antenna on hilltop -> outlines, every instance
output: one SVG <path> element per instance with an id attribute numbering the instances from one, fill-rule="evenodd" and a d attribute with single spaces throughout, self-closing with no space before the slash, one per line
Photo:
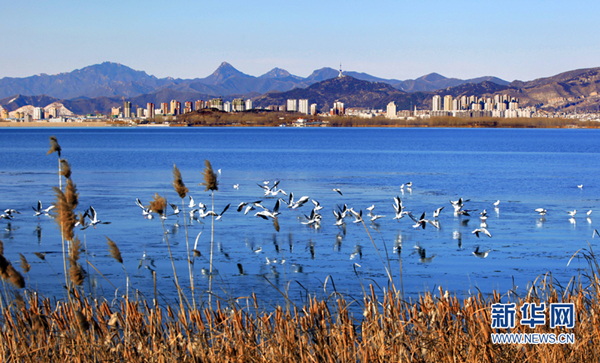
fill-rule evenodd
<path id="1" fill-rule="evenodd" d="M 343 73 L 342 72 L 342 65 L 340 61 L 340 68 L 338 78 L 340 78 L 344 77 Z"/>

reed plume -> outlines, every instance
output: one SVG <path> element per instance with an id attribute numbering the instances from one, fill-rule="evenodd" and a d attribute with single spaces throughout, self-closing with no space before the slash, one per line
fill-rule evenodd
<path id="1" fill-rule="evenodd" d="M 83 270 L 80 264 L 77 262 L 79 259 L 81 251 L 80 252 L 81 244 L 80 239 L 76 237 L 72 240 L 71 247 L 69 253 L 69 261 L 70 265 L 69 274 L 71 282 L 76 286 L 80 286 L 83 284 L 84 278 Z"/>
<path id="2" fill-rule="evenodd" d="M 19 253 L 20 257 L 20 266 L 24 273 L 28 273 L 30 271 L 31 267 L 27 260 L 23 254 Z"/>
<path id="3" fill-rule="evenodd" d="M 60 171 L 60 175 L 64 176 L 66 179 L 70 179 L 71 175 L 71 167 L 67 160 L 65 159 L 60 159 L 60 164 L 61 166 Z"/>
<path id="4" fill-rule="evenodd" d="M 214 191 L 218 191 L 218 182 L 216 173 L 213 170 L 210 161 L 205 159 L 205 168 L 203 174 L 204 182 L 199 185 L 205 186 L 205 191 L 213 190 L 212 197 L 212 211 L 214 212 Z M 212 282 L 213 260 L 214 238 L 214 214 L 211 217 L 211 239 L 210 262 L 209 285 L 209 307 L 211 303 L 212 289 Z"/>
<path id="5" fill-rule="evenodd" d="M 0 255 L 0 277 L 3 279 L 7 279 L 9 278 L 8 267 L 10 264 L 10 262 L 2 255 Z"/>
<path id="6" fill-rule="evenodd" d="M 185 185 L 183 182 L 181 174 L 179 170 L 174 163 L 173 170 L 173 178 L 174 176 L 173 186 L 175 190 L 178 194 L 180 198 L 184 199 L 189 191 L 189 190 Z"/>
<path id="7" fill-rule="evenodd" d="M 25 281 L 22 275 L 8 262 L 8 266 L 6 268 L 6 272 L 7 278 L 15 287 L 20 288 L 24 288 L 25 286 Z"/>
<path id="8" fill-rule="evenodd" d="M 0 239 L 0 255 L 3 255 L 4 254 L 3 243 Z"/>
<path id="9" fill-rule="evenodd" d="M 11 262 L 6 259 L 1 253 L 0 256 L 0 277 L 5 280 L 9 281 L 18 288 L 25 288 L 25 283 L 24 279 L 20 273 L 12 266 Z"/>
<path id="10" fill-rule="evenodd" d="M 160 216 L 162 216 L 166 207 L 167 203 L 165 198 L 160 196 L 157 192 L 153 198 L 154 198 L 150 203 L 148 207 L 149 210 L 156 213 Z"/>
<path id="11" fill-rule="evenodd" d="M 214 191 L 218 191 L 218 182 L 216 173 L 213 170 L 210 161 L 206 160 L 205 161 L 205 168 L 203 172 L 204 183 L 199 184 L 205 186 L 205 191 L 211 190 Z"/>
<path id="12" fill-rule="evenodd" d="M 189 273 L 190 283 L 191 290 L 194 309 L 196 308 L 193 277 L 192 268 L 192 263 L 190 257 L 190 253 L 187 223 L 184 199 L 189 191 L 183 182 L 182 178 L 181 173 L 174 163 L 173 168 L 173 178 L 174 176 L 173 185 L 174 189 L 181 199 L 182 205 L 182 210 L 184 217 L 185 234 L 186 238 L 187 257 Z"/>
<path id="13" fill-rule="evenodd" d="M 22 275 L 16 270 L 11 265 L 9 269 L 10 269 L 10 282 L 18 288 L 25 288 L 25 281 Z"/>
<path id="14" fill-rule="evenodd" d="M 54 136 L 50 136 L 50 148 L 47 153 L 47 155 L 48 155 L 52 153 L 57 152 L 58 156 L 58 160 L 59 180 L 59 189 L 63 190 L 62 189 L 62 185 L 61 168 L 61 148 L 57 141 L 57 138 Z"/>
<path id="15" fill-rule="evenodd" d="M 50 148 L 47 153 L 47 155 L 48 155 L 55 152 L 59 153 L 58 154 L 59 159 L 61 155 L 61 148 L 57 141 L 57 138 L 54 136 L 50 136 Z"/>
<path id="16" fill-rule="evenodd" d="M 35 252 L 34 251 L 34 255 L 38 257 L 41 260 L 45 260 L 45 253 Z"/>
<path id="17" fill-rule="evenodd" d="M 81 251 L 81 243 L 78 237 L 75 237 L 72 241 L 70 248 L 69 255 L 70 260 L 74 263 L 75 263 L 79 260 Z"/>
<path id="18" fill-rule="evenodd" d="M 181 288 L 179 284 L 173 257 L 172 254 L 168 237 L 168 234 L 165 227 L 163 218 L 160 218 L 163 229 L 164 237 L 168 247 L 169 254 L 173 269 L 174 273 L 174 277 L 179 296 L 180 301 L 180 305 L 183 311 L 183 302 L 182 297 Z M 154 198 L 150 203 L 148 207 L 152 212 L 159 214 L 159 217 L 163 215 L 167 204 L 166 199 L 155 192 Z"/>
<path id="19" fill-rule="evenodd" d="M 77 220 L 74 210 L 78 204 L 78 194 L 74 183 L 69 178 L 64 192 L 59 188 L 54 188 L 56 198 L 55 207 L 53 211 L 56 217 L 55 220 L 62 232 L 65 240 L 69 241 L 73 239 L 73 230 Z"/>
<path id="20" fill-rule="evenodd" d="M 67 184 L 65 190 L 65 197 L 67 202 L 73 211 L 76 207 L 77 207 L 79 194 L 78 195 L 76 186 L 71 179 L 67 179 Z"/>
<path id="21" fill-rule="evenodd" d="M 127 287 L 127 295 L 128 297 L 129 276 L 126 269 L 119 249 L 116 243 L 109 238 L 110 237 L 105 236 L 106 240 L 107 238 L 107 243 L 109 247 L 109 252 L 111 257 L 121 264 L 126 276 L 127 280 L 128 280 Z"/>
<path id="22" fill-rule="evenodd" d="M 109 238 L 105 236 L 105 239 L 106 237 L 109 248 L 110 256 L 118 262 L 122 264 L 123 264 L 123 260 L 119 249 L 115 242 L 113 241 Z"/>

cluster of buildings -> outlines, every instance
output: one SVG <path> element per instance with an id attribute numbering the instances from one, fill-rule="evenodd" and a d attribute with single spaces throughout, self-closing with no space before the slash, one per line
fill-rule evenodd
<path id="1" fill-rule="evenodd" d="M 71 116 L 72 112 L 68 111 L 61 103 L 54 103 L 44 107 L 35 107 L 30 105 L 22 107 L 17 110 L 10 112 L 6 109 L 0 107 L 0 119 L 11 119 L 22 120 L 28 122 L 40 120 L 61 120 L 66 116 Z"/>
<path id="2" fill-rule="evenodd" d="M 110 118 L 154 118 L 157 116 L 176 116 L 203 109 L 212 108 L 227 112 L 239 112 L 253 109 L 253 102 L 249 99 L 245 100 L 238 98 L 231 101 L 223 101 L 220 97 L 206 101 L 202 100 L 184 102 L 182 108 L 182 103 L 176 100 L 172 100 L 168 103 L 163 103 L 156 105 L 153 103 L 147 103 L 146 107 L 137 107 L 134 111 L 131 102 L 123 100 L 123 107 L 111 107 Z"/>
<path id="3" fill-rule="evenodd" d="M 157 116 L 176 116 L 199 110 L 212 108 L 226 112 L 241 112 L 254 109 L 252 100 L 248 99 L 244 100 L 240 98 L 233 99 L 232 101 L 225 101 L 221 98 L 215 98 L 207 101 L 199 100 L 194 102 L 188 101 L 183 104 L 176 100 L 172 100 L 168 103 L 161 103 L 159 106 L 152 103 L 147 103 L 146 108 L 137 107 L 134 111 L 131 102 L 123 100 L 123 107 L 114 107 L 111 109 L 110 118 L 153 118 Z M 309 105 L 308 99 L 287 99 L 285 105 L 271 105 L 263 108 L 267 110 L 289 112 L 297 112 L 301 114 L 307 114 L 316 115 L 318 111 L 316 102 Z M 332 114 L 340 115 L 344 113 L 344 108 L 343 103 L 337 102 L 332 110 Z"/>
<path id="4" fill-rule="evenodd" d="M 433 96 L 431 110 L 419 110 L 415 107 L 411 110 L 398 110 L 395 102 L 390 102 L 385 110 L 360 107 L 346 108 L 343 102 L 335 101 L 328 112 L 318 113 L 317 103 L 309 104 L 308 99 L 287 99 L 284 105 L 271 105 L 263 109 L 275 111 L 294 112 L 305 115 L 334 116 L 349 116 L 365 118 L 384 117 L 391 119 L 410 119 L 446 116 L 459 117 L 536 118 L 572 118 L 582 120 L 600 120 L 600 114 L 596 113 L 581 114 L 577 113 L 551 112 L 530 107 L 520 108 L 518 99 L 505 94 L 497 94 L 492 97 L 462 96 L 454 98 L 450 95 L 441 96 L 437 95 Z M 237 98 L 230 101 L 223 101 L 221 97 L 208 100 L 189 101 L 182 103 L 176 100 L 159 104 L 147 103 L 145 108 L 134 106 L 123 98 L 123 106 L 111 108 L 109 119 L 153 119 L 158 116 L 166 117 L 184 114 L 199 110 L 212 108 L 226 112 L 240 112 L 254 109 L 252 99 Z M 69 119 L 74 119 L 74 115 L 59 102 L 43 107 L 24 106 L 15 111 L 9 112 L 0 106 L 0 119 L 8 119 L 27 122 L 41 120 L 64 122 Z M 87 119 L 102 119 L 104 115 L 94 116 L 88 115 Z"/>
<path id="5" fill-rule="evenodd" d="M 521 117 L 526 118 L 539 117 L 536 107 L 527 107 L 523 108 L 519 107 L 519 100 L 506 94 L 497 94 L 492 97 L 485 98 L 465 95 L 455 98 L 449 94 L 443 97 L 439 95 L 432 96 L 432 110 L 417 110 L 415 106 L 414 111 L 406 110 L 397 111 L 396 106 L 394 102 L 390 102 L 387 106 L 385 117 L 392 119 L 412 117 L 439 117 L 443 116 L 462 117 L 483 117 L 514 118 Z"/>
<path id="6" fill-rule="evenodd" d="M 468 96 L 464 95 L 459 98 L 454 98 L 450 95 L 445 95 L 442 100 L 442 96 L 438 95 L 433 96 L 432 101 L 432 105 L 431 116 L 479 117 L 499 117 L 514 118 L 518 117 L 531 118 L 537 111 L 535 107 L 520 108 L 518 99 L 505 94 L 497 94 L 492 97 L 485 98 L 473 96 Z"/>

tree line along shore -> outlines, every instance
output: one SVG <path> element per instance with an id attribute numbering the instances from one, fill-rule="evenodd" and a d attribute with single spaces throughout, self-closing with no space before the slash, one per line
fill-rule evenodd
<path id="1" fill-rule="evenodd" d="M 474 118 L 444 117 L 393 119 L 382 117 L 364 118 L 348 116 L 309 116 L 279 112 L 247 112 L 229 113 L 218 111 L 191 112 L 180 116 L 168 117 L 157 117 L 153 119 L 141 120 L 129 120 L 125 119 L 76 122 L 50 122 L 46 121 L 18 122 L 0 121 L 0 127 L 84 127 L 139 126 L 167 125 L 173 127 L 277 127 L 286 126 L 309 127 L 443 127 L 492 128 L 600 128 L 600 122 L 592 121 L 580 121 L 576 119 L 558 118 L 498 118 L 488 117 Z"/>

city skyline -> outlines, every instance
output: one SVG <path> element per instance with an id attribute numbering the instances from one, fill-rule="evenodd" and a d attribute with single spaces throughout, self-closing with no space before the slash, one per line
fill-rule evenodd
<path id="1" fill-rule="evenodd" d="M 41 3 L 27 1 L 5 4 L 1 23 L 4 56 L 0 58 L 0 77 L 27 77 L 38 73 L 57 74 L 108 61 L 124 64 L 160 78 L 169 77 L 189 79 L 209 75 L 223 60 L 233 64 L 246 74 L 259 76 L 277 67 L 304 78 L 321 67 L 337 68 L 341 62 L 344 69 L 361 72 L 388 79 L 414 79 L 433 72 L 452 78 L 466 79 L 483 76 L 495 76 L 508 81 L 538 79 L 573 69 L 597 67 L 600 51 L 595 38 L 594 16 L 600 8 L 600 4 L 581 1 L 570 2 L 567 6 L 558 1 L 520 3 L 515 1 L 495 2 L 462 1 L 458 2 L 427 1 L 418 3 L 378 1 L 367 4 L 360 2 L 331 2 L 277 3 L 261 0 L 250 3 L 235 1 L 203 4 L 182 0 L 169 3 L 129 1 L 114 3 L 68 3 L 51 0 Z"/>

